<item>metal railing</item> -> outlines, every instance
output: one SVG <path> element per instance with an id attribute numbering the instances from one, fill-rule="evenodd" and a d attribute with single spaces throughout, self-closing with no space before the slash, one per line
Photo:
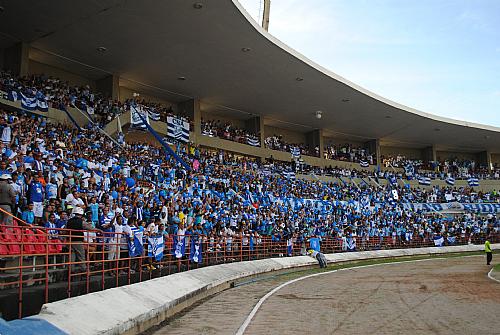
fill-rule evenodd
<path id="1" fill-rule="evenodd" d="M 0 290 L 9 290 L 17 296 L 18 318 L 31 314 L 23 310 L 25 288 L 36 288 L 44 303 L 118 286 L 125 285 L 200 267 L 218 264 L 267 258 L 303 255 L 310 241 L 292 239 L 292 243 L 274 240 L 270 237 L 250 234 L 236 234 L 232 236 L 174 235 L 161 235 L 164 240 L 162 257 L 154 257 L 161 248 L 151 244 L 148 236 L 141 237 L 139 254 L 133 258 L 129 254 L 129 249 L 135 239 L 124 233 L 47 228 L 13 225 L 15 226 L 0 226 Z M 433 238 L 419 236 L 407 241 L 401 237 L 354 237 L 356 251 L 401 248 L 413 248 L 434 246 Z M 344 252 L 353 246 L 353 242 L 343 238 L 323 237 L 321 241 L 321 251 L 325 253 Z M 486 236 L 480 235 L 465 235 L 456 238 L 454 244 L 483 243 Z M 498 234 L 489 237 L 492 243 L 500 241 Z"/>

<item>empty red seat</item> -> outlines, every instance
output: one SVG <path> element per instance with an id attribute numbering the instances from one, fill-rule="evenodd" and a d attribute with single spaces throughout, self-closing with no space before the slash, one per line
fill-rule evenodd
<path id="1" fill-rule="evenodd" d="M 62 252 L 63 244 L 59 239 L 49 239 L 49 243 L 48 247 L 49 249 L 49 253 L 53 254 L 57 254 Z"/>

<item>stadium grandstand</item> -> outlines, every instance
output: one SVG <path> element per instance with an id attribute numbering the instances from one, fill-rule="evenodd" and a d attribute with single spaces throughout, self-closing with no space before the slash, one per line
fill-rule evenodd
<path id="1" fill-rule="evenodd" d="M 39 314 L 43 304 L 224 263 L 303 256 L 311 245 L 326 254 L 413 248 L 478 245 L 500 242 L 500 128 L 449 119 L 428 114 L 380 97 L 312 62 L 262 29 L 237 1 L 55 1 L 0 1 L 0 150 L 0 314 L 7 321 Z"/>

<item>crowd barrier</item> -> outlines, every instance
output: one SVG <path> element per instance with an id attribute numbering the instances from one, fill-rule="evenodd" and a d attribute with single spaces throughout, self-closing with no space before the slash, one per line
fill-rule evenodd
<path id="1" fill-rule="evenodd" d="M 140 282 L 154 278 L 201 267 L 219 264 L 279 257 L 304 255 L 309 241 L 295 241 L 291 243 L 284 241 L 275 241 L 271 237 L 243 234 L 222 237 L 197 235 L 162 235 L 164 240 L 162 245 L 157 244 L 158 236 L 144 236 L 139 246 L 134 238 L 124 233 L 108 233 L 100 231 L 83 231 L 65 229 L 16 226 L 0 226 L 0 274 L 4 275 L 0 284 L 0 290 L 16 290 L 18 299 L 18 318 L 33 314 L 23 311 L 24 289 L 36 287 L 42 292 L 44 303 L 114 287 Z M 407 241 L 399 237 L 373 237 L 369 238 L 355 237 L 355 251 L 361 251 L 427 247 L 434 246 L 434 241 L 426 237 L 417 237 Z M 345 239 L 323 237 L 321 241 L 321 251 L 325 253 L 345 252 L 353 247 L 352 241 L 348 244 Z M 454 244 L 459 245 L 484 243 L 485 235 L 465 236 L 456 237 Z M 66 289 L 64 296 L 52 294 L 51 286 L 64 285 Z M 490 239 L 492 243 L 500 241 L 499 235 L 493 235 Z M 137 253 L 133 258 L 129 255 L 133 252 Z"/>

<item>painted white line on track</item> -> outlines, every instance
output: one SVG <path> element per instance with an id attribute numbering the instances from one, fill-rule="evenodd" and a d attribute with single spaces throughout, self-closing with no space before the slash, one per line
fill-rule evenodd
<path id="1" fill-rule="evenodd" d="M 433 258 L 413 260 L 409 260 L 392 262 L 375 264 L 365 265 L 346 268 L 333 270 L 309 275 L 291 280 L 280 285 L 275 288 L 262 297 L 257 303 L 252 310 L 235 334 L 236 335 L 243 335 L 253 318 L 263 303 L 271 296 L 282 288 L 296 282 L 313 277 L 334 273 L 340 271 L 344 271 L 362 268 L 405 263 L 411 263 L 425 261 L 436 260 L 440 260 L 451 259 L 448 257 L 441 257 L 437 258 Z M 463 256 L 466 257 L 471 257 L 469 256 Z M 450 258 L 453 259 L 453 257 Z"/>
<path id="2" fill-rule="evenodd" d="M 492 274 L 492 273 L 494 269 L 493 268 L 488 272 L 488 276 L 490 279 L 500 283 L 500 280 L 493 277 Z"/>

